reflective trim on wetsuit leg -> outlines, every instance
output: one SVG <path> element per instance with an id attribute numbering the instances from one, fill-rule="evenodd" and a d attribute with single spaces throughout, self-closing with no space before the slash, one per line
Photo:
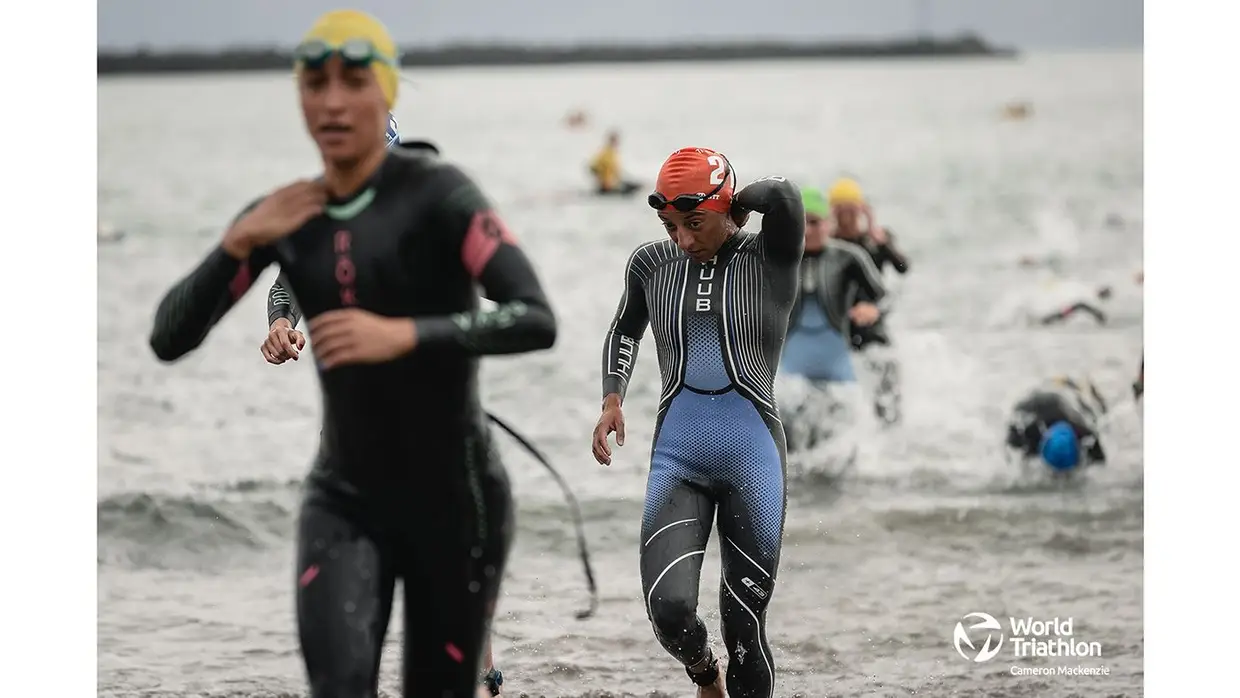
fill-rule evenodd
<path id="1" fill-rule="evenodd" d="M 765 607 L 772 592 L 781 544 L 785 503 L 782 433 L 777 423 L 732 389 L 711 395 L 684 389 L 669 404 L 659 425 L 648 484 L 643 530 L 642 570 L 648 610 L 661 644 L 682 663 L 691 666 L 706 655 L 706 631 L 696 614 L 700 567 L 717 501 L 725 572 L 720 589 L 732 585 L 742 597 L 721 600 L 724 617 L 724 639 L 733 660 L 729 665 L 729 695 L 769 696 L 773 685 L 773 661 L 765 635 Z M 746 651 L 754 654 L 745 662 Z"/>
<path id="2" fill-rule="evenodd" d="M 766 460 L 756 469 L 742 474 L 727 486 L 727 492 L 720 500 L 718 522 L 721 540 L 722 580 L 720 591 L 720 604 L 724 642 L 729 654 L 727 683 L 730 695 L 739 698 L 771 698 L 774 685 L 774 663 L 765 628 L 766 610 L 773 594 L 779 561 L 786 505 L 785 472 L 781 447 L 775 443 L 776 460 Z"/>
<path id="3" fill-rule="evenodd" d="M 705 491 L 681 479 L 673 465 L 656 460 L 648 476 L 645 513 L 643 517 L 640 565 L 643 593 L 648 617 L 661 646 L 686 667 L 701 661 L 707 650 L 707 630 L 696 612 L 701 569 L 715 505 Z"/>

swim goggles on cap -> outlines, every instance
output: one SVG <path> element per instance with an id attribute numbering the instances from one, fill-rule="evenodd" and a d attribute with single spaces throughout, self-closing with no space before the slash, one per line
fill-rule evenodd
<path id="1" fill-rule="evenodd" d="M 395 59 L 378 50 L 369 39 L 348 39 L 337 46 L 320 39 L 307 40 L 296 47 L 293 54 L 295 61 L 303 64 L 309 68 L 319 68 L 333 55 L 339 55 L 347 67 L 364 67 L 376 62 L 396 67 L 397 63 Z"/>
<path id="2" fill-rule="evenodd" d="M 728 161 L 728 173 L 723 179 L 713 190 L 706 194 L 682 194 L 677 196 L 669 201 L 664 195 L 657 191 L 651 193 L 648 197 L 648 205 L 655 210 L 664 210 L 669 204 L 678 211 L 684 213 L 694 210 L 707 200 L 718 194 L 727 183 L 729 178 L 735 179 L 731 164 Z"/>

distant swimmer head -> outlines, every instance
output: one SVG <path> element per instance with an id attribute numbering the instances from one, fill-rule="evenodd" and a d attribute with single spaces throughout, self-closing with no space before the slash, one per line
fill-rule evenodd
<path id="1" fill-rule="evenodd" d="M 336 10 L 320 16 L 293 52 L 302 108 L 308 130 L 325 158 L 346 166 L 368 156 L 385 147 L 385 141 L 379 137 L 391 123 L 390 111 L 396 102 L 399 60 L 395 45 L 383 24 L 368 14 L 354 10 Z"/>
<path id="2" fill-rule="evenodd" d="M 837 224 L 837 229 L 841 237 L 856 237 L 860 235 L 858 217 L 862 212 L 866 202 L 865 196 L 858 182 L 851 178 L 840 178 L 830 188 L 827 194 L 828 202 Z"/>
<path id="3" fill-rule="evenodd" d="M 830 216 L 830 208 L 827 199 L 819 189 L 811 187 L 804 187 L 801 191 L 806 221 L 805 252 L 818 252 L 825 246 L 828 233 L 828 220 Z"/>
<path id="4" fill-rule="evenodd" d="M 656 211 L 668 234 L 686 254 L 696 261 L 703 262 L 712 258 L 727 239 L 737 230 L 737 226 L 730 216 L 731 204 L 735 189 L 735 174 L 729 161 L 721 153 L 705 148 L 683 148 L 670 155 L 660 169 L 654 192 L 648 196 L 648 204 Z"/>
<path id="5" fill-rule="evenodd" d="M 385 143 L 387 148 L 391 149 L 400 144 L 400 137 L 397 120 L 393 114 L 389 113 L 385 136 Z"/>
<path id="6" fill-rule="evenodd" d="M 1080 460 L 1080 443 L 1075 431 L 1071 425 L 1064 421 L 1058 421 L 1051 425 L 1042 436 L 1040 450 L 1042 460 L 1056 471 L 1067 471 L 1076 467 Z"/>

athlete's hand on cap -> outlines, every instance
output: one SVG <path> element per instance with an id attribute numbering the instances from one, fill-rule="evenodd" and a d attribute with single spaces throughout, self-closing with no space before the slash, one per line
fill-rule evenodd
<path id="1" fill-rule="evenodd" d="M 309 330 L 316 358 L 324 369 L 331 369 L 341 365 L 379 363 L 392 360 L 413 350 L 417 343 L 416 325 L 412 319 L 387 317 L 356 308 L 325 311 L 309 321 Z"/>
<path id="2" fill-rule="evenodd" d="M 750 214 L 750 211 L 740 204 L 734 198 L 730 206 L 730 216 L 732 220 L 739 228 L 743 228 L 747 222 Z"/>
<path id="3" fill-rule="evenodd" d="M 264 199 L 253 209 L 237 220 L 225 235 L 224 248 L 231 255 L 238 257 L 247 257 L 254 248 L 272 243 L 292 233 L 312 218 L 322 213 L 327 201 L 327 189 L 320 180 L 301 180 L 275 191 Z"/>
<path id="4" fill-rule="evenodd" d="M 888 243 L 889 239 L 884 229 L 878 225 L 872 209 L 868 203 L 861 204 L 861 211 L 867 219 L 868 233 L 871 239 L 878 245 L 884 245 Z"/>
<path id="5" fill-rule="evenodd" d="M 623 446 L 625 438 L 625 425 L 622 409 L 614 394 L 609 396 L 594 431 L 593 438 L 593 454 L 597 462 L 604 465 L 611 465 L 611 450 L 608 438 L 611 433 L 616 432 L 616 446 Z"/>
<path id="6" fill-rule="evenodd" d="M 284 318 L 277 318 L 272 324 L 267 338 L 260 347 L 260 351 L 266 360 L 273 365 L 279 365 L 290 359 L 298 361 L 300 351 L 305 345 L 305 337 L 303 333 L 292 328 L 290 322 Z"/>

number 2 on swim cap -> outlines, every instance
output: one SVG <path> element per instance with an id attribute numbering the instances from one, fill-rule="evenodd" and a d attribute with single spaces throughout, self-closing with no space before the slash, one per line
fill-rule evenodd
<path id="1" fill-rule="evenodd" d="M 708 164 L 716 167 L 711 173 L 709 184 L 714 185 L 721 185 L 724 181 L 723 177 L 726 170 L 726 164 L 720 155 L 710 155 L 707 159 Z"/>

